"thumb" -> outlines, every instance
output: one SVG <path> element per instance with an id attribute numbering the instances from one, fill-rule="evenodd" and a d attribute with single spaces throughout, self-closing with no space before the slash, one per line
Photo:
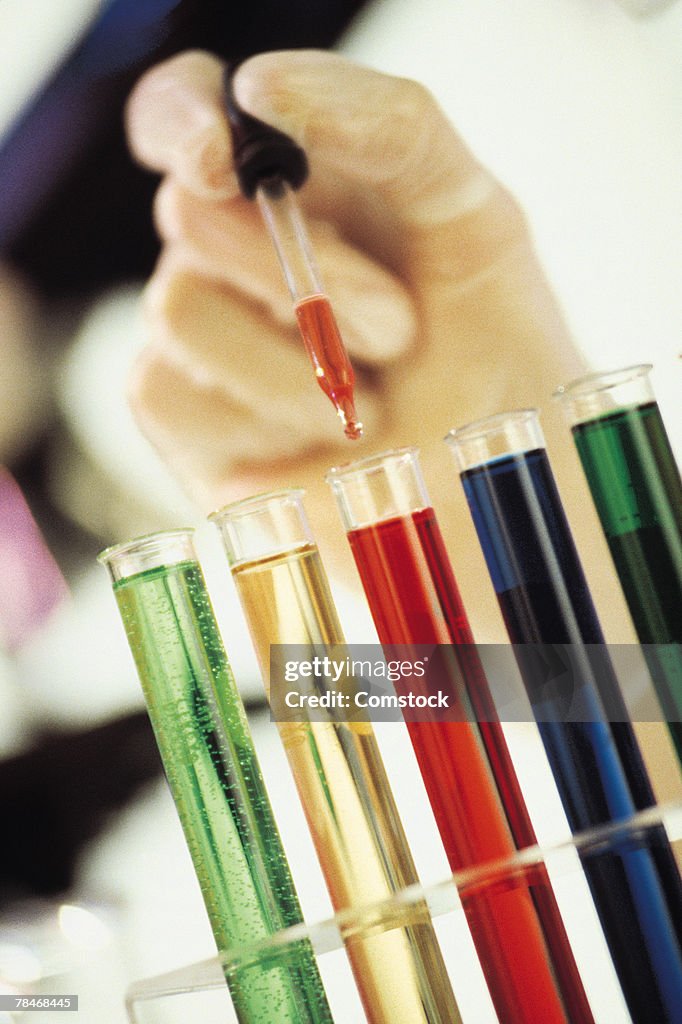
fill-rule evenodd
<path id="1" fill-rule="evenodd" d="M 247 111 L 294 137 L 309 153 L 313 161 L 341 174 L 348 182 L 376 192 L 404 227 L 426 228 L 469 215 L 499 192 L 499 186 L 474 158 L 428 90 L 416 81 L 390 76 L 353 63 L 346 58 L 321 51 L 288 51 L 259 54 L 242 64 L 235 75 L 234 88 L 238 101 Z"/>

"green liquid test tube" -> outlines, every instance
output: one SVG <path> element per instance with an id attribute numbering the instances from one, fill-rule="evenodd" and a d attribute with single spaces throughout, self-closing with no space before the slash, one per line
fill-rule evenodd
<path id="1" fill-rule="evenodd" d="M 219 951 L 236 951 L 302 920 L 301 910 L 261 774 L 243 708 L 226 657 L 189 530 L 155 534 L 106 550 L 99 559 L 109 569 L 116 599 L 136 665 L 169 784 L 191 854 Z M 224 970 L 239 1024 L 331 1024 L 332 1019 L 310 942 L 303 940 Z"/>
<path id="2" fill-rule="evenodd" d="M 588 375 L 558 390 L 557 394 L 569 414 L 575 443 L 639 640 L 643 645 L 648 667 L 679 758 L 682 764 L 682 482 L 650 382 L 648 365 L 640 365 L 609 373 Z"/>

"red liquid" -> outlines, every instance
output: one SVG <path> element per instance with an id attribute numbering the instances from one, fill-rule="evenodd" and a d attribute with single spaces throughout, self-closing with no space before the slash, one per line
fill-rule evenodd
<path id="1" fill-rule="evenodd" d="M 299 329 L 317 378 L 318 384 L 332 402 L 343 424 L 346 436 L 354 440 L 361 437 L 363 428 L 355 410 L 353 389 L 355 380 L 353 368 L 349 359 L 328 299 L 322 293 L 305 298 L 297 303 L 295 308 Z"/>
<path id="2" fill-rule="evenodd" d="M 537 842 L 480 660 L 471 647 L 465 647 L 458 660 L 471 702 L 480 722 L 407 722 L 407 726 L 452 871 L 472 866 Z M 548 1024 L 570 1020 L 574 1024 L 592 1024 L 593 1019 L 545 868 L 533 868 L 528 886 L 463 897 L 463 905 L 496 1009 L 504 1024 Z M 473 639 L 433 509 L 427 509 L 350 532 L 348 536 L 380 639 L 384 644 L 473 644 Z"/>

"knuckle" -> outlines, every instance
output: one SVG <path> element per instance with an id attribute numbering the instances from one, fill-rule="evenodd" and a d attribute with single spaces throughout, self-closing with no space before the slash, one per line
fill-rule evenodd
<path id="1" fill-rule="evenodd" d="M 176 329 L 186 320 L 188 304 L 196 290 L 196 276 L 181 264 L 176 253 L 168 252 L 162 256 L 144 291 L 143 304 L 146 317 L 152 328 L 164 324 L 171 330 Z"/>
<path id="2" fill-rule="evenodd" d="M 154 196 L 153 213 L 154 224 L 162 240 L 171 241 L 187 234 L 190 221 L 190 215 L 187 209 L 188 204 L 186 192 L 173 177 L 165 177 Z"/>
<path id="3" fill-rule="evenodd" d="M 497 221 L 500 226 L 499 235 L 509 241 L 520 240 L 527 241 L 530 235 L 530 228 L 527 215 L 516 196 L 498 181 L 494 180 L 491 199 L 491 204 L 495 207 Z"/>
<path id="4" fill-rule="evenodd" d="M 161 359 L 159 355 L 150 345 L 142 351 L 133 364 L 129 373 L 126 386 L 126 398 L 129 406 L 136 420 L 148 422 L 150 418 L 155 419 L 158 411 L 153 397 L 158 393 L 154 385 L 160 371 Z"/>
<path id="5" fill-rule="evenodd" d="M 155 443 L 164 438 L 176 436 L 181 429 L 179 422 L 184 423 L 183 404 L 190 389 L 189 381 L 180 365 L 176 364 L 160 347 L 152 343 L 143 350 L 131 367 L 126 384 L 126 400 L 135 420 L 142 432 Z"/>
<path id="6" fill-rule="evenodd" d="M 412 79 L 400 78 L 397 82 L 393 104 L 395 111 L 401 122 L 406 129 L 419 123 L 426 117 L 432 117 L 439 108 L 430 90 L 423 84 Z"/>

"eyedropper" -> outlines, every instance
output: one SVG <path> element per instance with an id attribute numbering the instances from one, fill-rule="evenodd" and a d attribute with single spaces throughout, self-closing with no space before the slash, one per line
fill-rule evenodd
<path id="1" fill-rule="evenodd" d="M 358 420 L 354 402 L 354 371 L 342 339 L 329 301 L 322 286 L 295 191 L 301 187 L 308 177 L 308 164 L 305 152 L 287 135 L 242 110 L 237 103 L 232 86 L 233 75 L 238 65 L 233 63 L 225 72 L 225 105 L 232 138 L 234 165 L 242 194 L 248 199 L 257 201 L 275 248 L 292 299 L 300 333 L 320 387 L 334 405 L 347 437 L 354 440 L 362 436 L 363 424 Z"/>

